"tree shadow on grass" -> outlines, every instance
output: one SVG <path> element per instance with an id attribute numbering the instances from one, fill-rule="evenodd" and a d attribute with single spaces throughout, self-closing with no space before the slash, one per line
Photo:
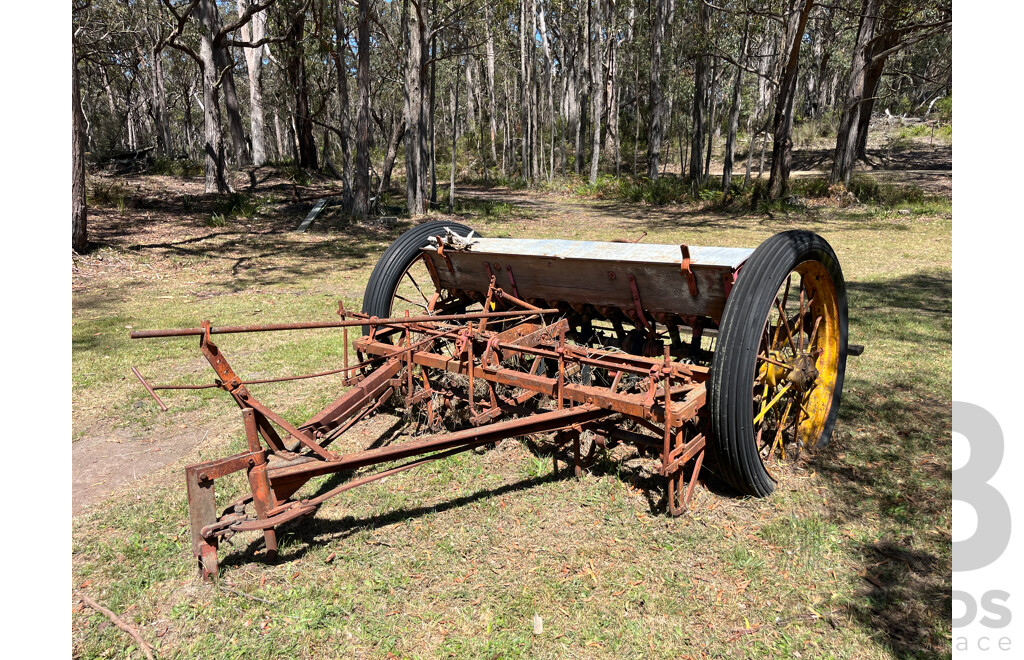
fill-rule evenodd
<path id="1" fill-rule="evenodd" d="M 903 277 L 849 284 L 851 333 L 860 329 L 903 352 L 909 369 L 887 368 L 891 381 L 880 383 L 877 375 L 870 378 L 858 376 L 858 361 L 885 358 L 900 362 L 899 354 L 881 355 L 869 343 L 863 356 L 850 359 L 838 427 L 842 431 L 830 446 L 811 460 L 827 489 L 830 515 L 841 529 L 856 529 L 862 524 L 875 528 L 879 539 L 855 546 L 860 557 L 858 569 L 864 583 L 861 593 L 846 609 L 865 629 L 879 631 L 881 641 L 899 658 L 949 657 L 949 640 L 939 633 L 951 619 L 951 552 L 936 554 L 913 547 L 939 530 L 935 524 L 951 520 L 951 461 L 952 405 L 940 394 L 949 389 L 937 374 L 927 372 L 928 364 L 944 365 L 951 353 L 952 276 L 948 271 L 921 271 Z"/>

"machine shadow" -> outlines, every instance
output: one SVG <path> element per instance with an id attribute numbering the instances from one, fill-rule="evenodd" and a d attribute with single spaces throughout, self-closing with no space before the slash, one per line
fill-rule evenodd
<path id="1" fill-rule="evenodd" d="M 285 563 L 300 559 L 311 550 L 329 543 L 346 539 L 360 532 L 417 519 L 429 514 L 441 513 L 491 498 L 525 491 L 549 483 L 575 478 L 574 461 L 571 450 L 565 445 L 559 446 L 551 442 L 538 442 L 524 437 L 520 439 L 533 457 L 555 461 L 559 468 L 543 476 L 530 477 L 494 488 L 483 489 L 433 505 L 399 509 L 361 518 L 349 516 L 334 520 L 311 517 L 283 524 L 278 529 L 279 542 L 287 539 L 287 547 L 280 551 L 276 563 Z M 617 478 L 642 492 L 651 514 L 668 516 L 667 480 L 632 459 L 626 461 L 613 459 L 605 450 L 596 451 L 592 462 L 583 468 L 586 473 L 598 478 L 610 476 Z M 259 553 L 264 546 L 262 537 L 254 537 L 243 549 L 228 554 L 219 563 L 224 567 L 245 565 L 264 558 Z M 705 466 L 699 474 L 699 485 L 716 495 L 724 497 L 739 497 L 743 496 L 720 480 Z M 355 470 L 333 475 L 319 486 L 311 498 L 355 478 Z M 369 448 L 383 446 L 400 431 L 403 423 L 399 421 Z M 693 466 L 692 461 L 683 468 L 687 484 L 692 476 Z"/>

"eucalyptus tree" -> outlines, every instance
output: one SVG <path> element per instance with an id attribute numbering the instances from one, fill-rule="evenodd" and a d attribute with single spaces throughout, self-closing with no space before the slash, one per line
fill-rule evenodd
<path id="1" fill-rule="evenodd" d="M 838 131 L 831 176 L 831 182 L 848 184 L 856 159 L 864 156 L 869 122 L 886 62 L 890 56 L 947 30 L 952 20 L 952 8 L 948 0 L 923 3 L 900 0 L 862 0 L 860 19 Z"/>

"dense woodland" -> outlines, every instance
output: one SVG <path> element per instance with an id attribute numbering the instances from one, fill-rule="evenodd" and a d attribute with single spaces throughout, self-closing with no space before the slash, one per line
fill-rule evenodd
<path id="1" fill-rule="evenodd" d="M 459 177 L 492 182 L 518 180 L 530 185 L 568 176 L 682 177 L 697 189 L 715 186 L 727 193 L 751 185 L 751 168 L 768 173 L 761 194 L 775 200 L 788 194 L 794 126 L 805 125 L 835 140 L 831 183 L 846 184 L 858 159 L 865 156 L 869 121 L 882 112 L 932 118 L 952 112 L 951 0 L 520 0 L 74 0 L 73 5 L 73 247 L 80 251 L 86 246 L 85 173 L 88 163 L 122 154 L 150 154 L 156 162 L 201 161 L 207 194 L 227 193 L 232 173 L 270 164 L 287 165 L 337 179 L 340 197 L 353 215 L 365 215 L 381 195 L 403 179 L 408 212 L 417 216 L 447 203 Z M 715 158 L 722 158 L 721 176 L 709 177 Z M 438 180 L 451 187 L 438 199 Z"/>

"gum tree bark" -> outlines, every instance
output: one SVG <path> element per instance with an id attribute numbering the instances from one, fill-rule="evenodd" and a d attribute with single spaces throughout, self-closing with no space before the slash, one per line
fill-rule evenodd
<path id="1" fill-rule="evenodd" d="M 403 11 L 403 34 L 406 41 L 405 82 L 406 132 L 406 180 L 408 209 L 413 216 L 426 214 L 426 197 L 429 180 L 429 155 L 427 149 L 427 106 L 424 91 L 424 54 L 429 47 L 428 10 L 423 0 L 405 0 Z"/>
<path id="2" fill-rule="evenodd" d="M 378 199 L 382 192 L 390 188 L 391 179 L 394 166 L 397 156 L 398 148 L 405 134 L 405 120 L 403 116 L 401 119 L 393 122 L 394 125 L 383 165 L 381 178 L 378 190 Z"/>
<path id="3" fill-rule="evenodd" d="M 84 123 L 81 105 L 78 76 L 77 57 L 73 47 L 72 96 L 73 126 L 72 145 L 72 247 L 75 252 L 83 253 L 88 246 L 87 233 L 87 210 L 85 190 L 85 168 L 83 143 L 84 135 Z"/>
<path id="4" fill-rule="evenodd" d="M 703 53 L 697 59 L 695 68 L 694 85 L 694 98 L 692 106 L 692 133 L 690 149 L 689 178 L 691 182 L 700 183 L 703 179 L 704 166 L 703 162 L 705 134 L 707 130 L 707 89 L 709 85 L 708 67 L 710 55 Z M 701 39 L 708 39 L 711 25 L 710 14 L 706 3 L 700 2 L 698 9 L 698 19 L 702 32 Z"/>
<path id="5" fill-rule="evenodd" d="M 305 50 L 303 43 L 305 20 L 305 13 L 300 11 L 294 15 L 288 41 L 291 46 L 288 53 L 287 66 L 289 77 L 294 90 L 295 106 L 295 128 L 298 145 L 298 166 L 304 169 L 317 169 L 318 165 L 308 91 L 308 83 L 305 60 Z"/>
<path id="6" fill-rule="evenodd" d="M 799 55 L 808 16 L 814 5 L 814 0 L 791 0 L 790 8 L 789 27 L 785 32 L 784 42 L 787 46 L 786 61 L 779 87 L 773 126 L 773 145 L 771 170 L 769 180 L 769 198 L 775 200 L 783 197 L 788 191 L 792 154 L 792 146 L 793 106 L 797 88 Z"/>
<path id="7" fill-rule="evenodd" d="M 234 159 L 237 165 L 244 166 L 251 164 L 248 146 L 245 139 L 240 110 L 240 106 L 234 81 L 234 61 L 222 40 L 219 46 L 215 46 L 214 55 L 219 77 L 224 90 L 225 107 L 227 111 L 229 123 L 229 130 L 232 142 Z"/>
<path id="8" fill-rule="evenodd" d="M 654 0 L 654 15 L 651 29 L 650 76 L 650 115 L 648 125 L 648 177 L 652 180 L 657 180 L 660 154 L 664 133 L 662 120 L 663 110 L 663 95 L 661 87 L 661 75 L 662 43 L 665 37 L 667 25 L 671 22 L 675 4 L 673 0 Z"/>
<path id="9" fill-rule="evenodd" d="M 250 98 L 250 127 L 252 150 L 252 164 L 257 167 L 263 166 L 267 159 L 265 141 L 265 124 L 262 94 L 263 90 L 262 76 L 264 47 L 244 49 L 248 75 Z M 267 17 L 265 11 L 254 13 L 250 22 L 242 27 L 242 38 L 250 42 L 257 42 L 265 37 Z M 243 17 L 250 0 L 237 0 L 238 15 Z"/>
<path id="10" fill-rule="evenodd" d="M 597 180 L 601 150 L 601 128 L 602 112 L 604 104 L 603 58 L 603 50 L 601 46 L 601 26 L 603 14 L 603 0 L 595 0 L 593 13 L 591 33 L 594 40 L 592 48 L 593 56 L 592 71 L 593 81 L 592 88 L 593 92 L 592 96 L 593 104 L 592 133 L 593 138 L 590 168 L 589 182 L 594 185 Z"/>
<path id="11" fill-rule="evenodd" d="M 874 36 L 878 15 L 880 0 L 863 0 L 860 24 L 858 29 L 856 45 L 851 63 L 850 79 L 847 87 L 846 98 L 837 134 L 837 142 L 830 182 L 848 185 L 856 158 L 857 134 L 867 83 L 867 75 L 870 65 L 867 52 L 868 44 Z"/>
<path id="12" fill-rule="evenodd" d="M 351 118 L 349 112 L 348 74 L 346 55 L 348 34 L 344 14 L 345 0 L 337 0 L 335 17 L 336 39 L 334 58 L 338 80 L 340 130 L 338 134 L 342 152 L 342 169 L 344 192 L 344 203 L 347 205 L 351 203 L 352 188 L 353 184 L 352 161 L 350 138 L 351 132 Z"/>
<path id="13" fill-rule="evenodd" d="M 736 67 L 727 139 L 726 143 L 722 182 L 722 189 L 727 195 L 730 191 L 735 154 L 735 146 L 741 108 L 742 74 L 742 68 Z M 745 22 L 738 60 L 741 65 L 745 64 L 749 25 L 749 19 Z"/>
<path id="14" fill-rule="evenodd" d="M 369 164 L 372 141 L 370 131 L 370 88 L 369 71 L 370 67 L 369 0 L 358 0 L 358 9 L 359 13 L 357 42 L 358 46 L 357 73 L 358 101 L 358 109 L 356 129 L 356 157 L 353 193 L 353 213 L 357 216 L 365 216 L 369 210 Z"/>
<path id="15" fill-rule="evenodd" d="M 450 176 L 450 182 L 448 202 L 448 212 L 452 213 L 454 209 L 455 183 L 457 164 L 458 113 L 459 111 L 459 99 L 460 91 L 459 89 L 460 77 L 456 72 L 455 79 L 455 85 L 451 101 L 452 107 L 451 129 L 452 135 Z"/>
<path id="16" fill-rule="evenodd" d="M 495 88 L 495 57 L 494 36 L 491 28 L 492 14 L 492 7 L 488 4 L 485 9 L 486 13 L 485 27 L 486 31 L 486 63 L 489 113 L 490 137 L 490 147 L 492 160 L 497 164 L 498 159 L 495 142 L 497 130 Z"/>
<path id="17" fill-rule="evenodd" d="M 220 29 L 220 23 L 215 0 L 202 0 L 199 4 L 200 58 L 202 64 L 203 90 L 204 130 L 205 189 L 206 193 L 225 193 L 231 191 L 226 175 L 225 151 L 221 129 L 220 88 L 219 72 L 216 61 L 214 40 Z"/>

